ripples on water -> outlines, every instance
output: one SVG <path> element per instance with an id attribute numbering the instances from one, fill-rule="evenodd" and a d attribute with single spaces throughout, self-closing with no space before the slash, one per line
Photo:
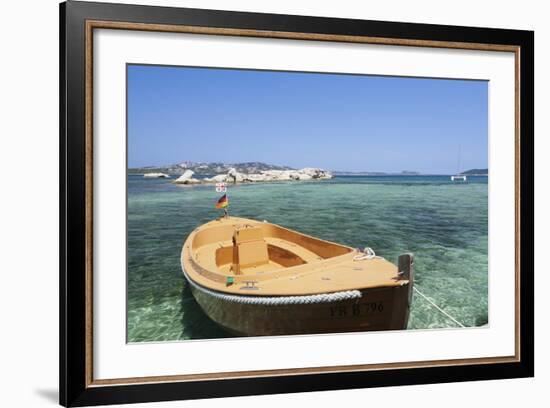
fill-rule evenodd
<path id="1" fill-rule="evenodd" d="M 283 182 L 229 186 L 230 215 L 268 221 L 318 237 L 356 247 L 370 246 L 380 255 L 395 263 L 399 254 L 409 251 L 415 253 L 415 283 L 422 292 L 435 300 L 438 305 L 467 326 L 480 326 L 488 323 L 488 186 L 486 177 L 470 177 L 468 184 L 452 184 L 447 176 L 393 176 L 375 177 L 341 176 L 332 180 L 312 182 Z M 181 248 L 188 234 L 198 226 L 220 215 L 214 204 L 219 195 L 212 186 L 177 186 L 164 179 L 145 179 L 141 176 L 129 175 L 128 183 L 128 341 L 135 342 L 231 337 L 208 319 L 194 300 L 181 272 L 179 259 Z M 454 323 L 432 308 L 423 298 L 414 295 L 409 328 L 420 329 L 454 327 Z"/>

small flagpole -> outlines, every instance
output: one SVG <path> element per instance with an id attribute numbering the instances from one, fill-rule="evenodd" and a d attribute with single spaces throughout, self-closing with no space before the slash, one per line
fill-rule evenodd
<path id="1" fill-rule="evenodd" d="M 222 208 L 224 212 L 223 218 L 228 218 L 229 216 L 228 208 L 229 202 L 227 195 L 227 189 L 225 183 L 216 183 L 216 191 L 225 193 L 218 201 L 217 205 L 216 203 L 216 208 Z M 222 199 L 224 199 L 223 201 L 222 203 Z"/>

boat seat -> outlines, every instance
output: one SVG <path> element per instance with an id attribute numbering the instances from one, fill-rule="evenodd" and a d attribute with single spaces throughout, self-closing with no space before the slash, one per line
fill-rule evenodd
<path id="1" fill-rule="evenodd" d="M 323 260 L 319 255 L 301 246 L 279 238 L 266 238 L 268 245 L 272 245 L 280 248 L 291 253 L 301 259 L 306 263 L 309 263 L 314 261 Z"/>
<path id="2" fill-rule="evenodd" d="M 261 227 L 247 225 L 245 226 L 236 228 L 233 235 L 233 270 L 235 274 L 241 274 L 246 273 L 245 269 L 264 265 L 269 263 L 268 249 L 267 244 L 263 236 Z"/>

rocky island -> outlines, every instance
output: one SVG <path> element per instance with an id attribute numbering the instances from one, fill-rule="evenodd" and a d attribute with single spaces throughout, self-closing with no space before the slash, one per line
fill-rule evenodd
<path id="1" fill-rule="evenodd" d="M 331 172 L 318 168 L 309 167 L 300 169 L 294 169 L 290 167 L 274 165 L 258 162 L 250 162 L 229 164 L 216 162 L 212 163 L 184 161 L 178 164 L 159 166 L 154 166 L 134 168 L 129 168 L 128 173 L 132 175 L 141 175 L 145 178 L 173 178 L 172 183 L 188 185 L 215 183 L 246 183 L 280 181 L 293 181 L 322 180 L 334 178 Z"/>
<path id="2" fill-rule="evenodd" d="M 172 182 L 176 184 L 185 184 L 190 185 L 194 184 L 217 183 L 231 183 L 235 184 L 240 183 L 265 182 L 278 181 L 292 181 L 315 180 L 331 179 L 333 177 L 331 173 L 322 169 L 316 168 L 305 168 L 298 170 L 264 170 L 257 173 L 240 173 L 234 168 L 230 168 L 226 174 L 219 174 L 212 177 L 208 177 L 200 179 L 193 177 L 195 173 L 191 170 L 186 170 L 180 177 Z"/>

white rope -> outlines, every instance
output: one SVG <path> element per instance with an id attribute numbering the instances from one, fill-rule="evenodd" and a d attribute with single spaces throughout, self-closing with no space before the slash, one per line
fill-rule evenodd
<path id="1" fill-rule="evenodd" d="M 429 303 L 444 315 L 451 320 L 460 327 L 465 328 L 466 326 L 461 323 L 453 317 L 438 306 L 430 299 L 425 295 L 414 285 L 413 288 L 415 291 Z"/>
<path id="2" fill-rule="evenodd" d="M 277 306 L 328 303 L 339 302 L 353 299 L 357 299 L 361 297 L 361 292 L 357 290 L 344 291 L 324 294 L 309 295 L 301 296 L 279 296 L 275 297 L 265 296 L 244 296 L 224 294 L 219 292 L 215 292 L 204 288 L 204 287 L 197 288 L 197 289 L 210 295 L 211 296 L 224 301 L 250 305 Z"/>
<path id="3" fill-rule="evenodd" d="M 353 257 L 353 261 L 358 261 L 376 259 L 384 259 L 383 257 L 379 256 L 377 256 L 375 252 L 372 248 L 368 247 L 365 247 L 363 251 Z"/>
<path id="4" fill-rule="evenodd" d="M 329 303 L 362 298 L 360 290 L 352 290 L 329 293 L 299 296 L 246 296 L 227 294 L 215 291 L 204 287 L 196 283 L 187 275 L 182 263 L 182 269 L 185 277 L 192 286 L 198 290 L 220 300 L 235 303 L 254 305 L 280 306 L 285 305 L 308 304 Z"/>

